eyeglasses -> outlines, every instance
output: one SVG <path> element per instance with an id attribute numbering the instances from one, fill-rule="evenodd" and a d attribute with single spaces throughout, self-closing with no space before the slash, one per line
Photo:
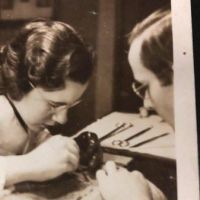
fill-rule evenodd
<path id="1" fill-rule="evenodd" d="M 53 113 L 56 113 L 62 110 L 69 109 L 74 107 L 81 103 L 82 100 L 79 100 L 73 103 L 74 104 L 60 105 L 56 102 L 50 101 L 43 97 L 43 99 L 45 99 L 48 103 L 51 109 L 52 114 Z"/>
<path id="2" fill-rule="evenodd" d="M 148 85 L 146 84 L 142 84 L 138 82 L 134 82 L 133 84 L 132 82 L 132 88 L 136 95 L 142 99 L 144 100 L 146 95 L 146 92 L 148 88 Z"/>
<path id="3" fill-rule="evenodd" d="M 47 102 L 51 110 L 50 109 L 51 113 L 56 113 L 62 110 L 67 109 L 74 107 L 82 102 L 82 100 L 78 100 L 71 104 L 67 104 L 63 105 L 63 104 L 59 102 L 55 102 L 47 99 L 39 90 L 36 91 L 39 93 L 43 100 Z M 33 89 L 36 88 L 33 83 L 32 84 L 29 80 L 29 83 Z"/>

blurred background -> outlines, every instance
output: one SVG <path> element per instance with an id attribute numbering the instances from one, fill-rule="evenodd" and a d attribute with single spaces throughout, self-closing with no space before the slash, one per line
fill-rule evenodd
<path id="1" fill-rule="evenodd" d="M 91 46 L 96 56 L 95 61 L 95 70 L 89 87 L 84 96 L 84 100 L 81 104 L 69 111 L 68 121 L 65 126 L 60 129 L 60 127 L 53 130 L 56 133 L 61 132 L 66 135 L 71 135 L 88 124 L 101 117 L 113 111 L 132 112 L 137 112 L 142 103 L 140 99 L 134 94 L 131 88 L 131 84 L 134 78 L 131 73 L 127 59 L 128 45 L 127 38 L 133 27 L 144 18 L 155 10 L 164 6 L 170 4 L 170 0 L 83 0 L 0 0 L 0 45 L 4 44 L 11 39 L 24 24 L 38 17 L 48 18 L 53 20 L 57 20 L 65 22 L 73 26 L 83 37 L 87 44 Z"/>

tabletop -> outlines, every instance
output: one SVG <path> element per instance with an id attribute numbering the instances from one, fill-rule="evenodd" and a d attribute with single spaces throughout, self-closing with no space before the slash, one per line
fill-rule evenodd
<path id="1" fill-rule="evenodd" d="M 138 114 L 114 112 L 98 120 L 79 131 L 79 134 L 85 131 L 93 132 L 97 134 L 100 140 L 101 145 L 104 150 L 104 163 L 108 160 L 113 160 L 119 164 L 125 166 L 130 171 L 135 170 L 140 170 L 147 178 L 160 187 L 171 200 L 176 199 L 176 176 L 175 151 L 175 143 L 174 134 L 172 128 L 162 120 L 159 116 L 155 115 L 145 118 L 141 118 Z M 15 185 L 15 197 L 12 199 L 31 199 L 42 200 L 46 199 L 63 200 L 103 200 L 98 189 L 94 174 L 91 174 L 87 171 L 80 171 L 75 173 L 65 174 L 53 180 L 41 183 L 28 182 Z M 113 141 L 128 141 L 128 146 L 113 145 Z"/>

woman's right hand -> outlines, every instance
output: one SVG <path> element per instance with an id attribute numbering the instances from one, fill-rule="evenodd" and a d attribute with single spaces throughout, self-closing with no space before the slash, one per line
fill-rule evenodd
<path id="1" fill-rule="evenodd" d="M 76 170 L 79 164 L 79 147 L 73 139 L 59 135 L 51 137 L 44 142 L 36 148 L 27 154 L 21 155 L 6 156 L 0 157 L 6 164 L 5 172 L 6 184 L 8 186 L 17 183 L 27 181 L 37 181 L 39 182 L 55 178 L 64 173 Z"/>
<path id="2" fill-rule="evenodd" d="M 30 176 L 30 180 L 35 181 L 43 181 L 54 178 L 66 172 L 68 172 L 76 170 L 79 164 L 79 148 L 75 141 L 71 138 L 59 135 L 55 135 L 57 136 L 53 136 L 39 146 L 35 149 L 26 155 L 27 157 L 28 162 L 28 166 L 26 166 L 31 168 Z"/>

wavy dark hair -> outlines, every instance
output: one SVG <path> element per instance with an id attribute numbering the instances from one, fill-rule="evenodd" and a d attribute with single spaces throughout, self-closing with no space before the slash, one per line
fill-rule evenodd
<path id="1" fill-rule="evenodd" d="M 172 30 L 171 11 L 168 9 L 162 9 L 155 12 L 149 16 L 140 23 L 135 26 L 130 34 L 129 39 L 129 45 L 137 38 L 142 37 L 142 44 L 140 54 L 141 60 L 144 66 L 145 67 L 153 72 L 160 81 L 163 86 L 171 85 L 173 82 L 173 49 Z"/>
<path id="2" fill-rule="evenodd" d="M 37 86 L 41 87 L 46 90 L 58 90 L 64 88 L 66 79 L 68 79 L 83 84 L 88 81 L 92 73 L 93 66 L 91 53 L 86 46 L 79 34 L 70 26 L 62 22 L 54 21 L 39 20 L 34 22 L 31 22 L 24 26 L 16 37 L 9 43 L 1 48 L 0 55 L 0 93 L 7 93 L 13 100 L 19 100 L 31 90 L 30 82 Z"/>

